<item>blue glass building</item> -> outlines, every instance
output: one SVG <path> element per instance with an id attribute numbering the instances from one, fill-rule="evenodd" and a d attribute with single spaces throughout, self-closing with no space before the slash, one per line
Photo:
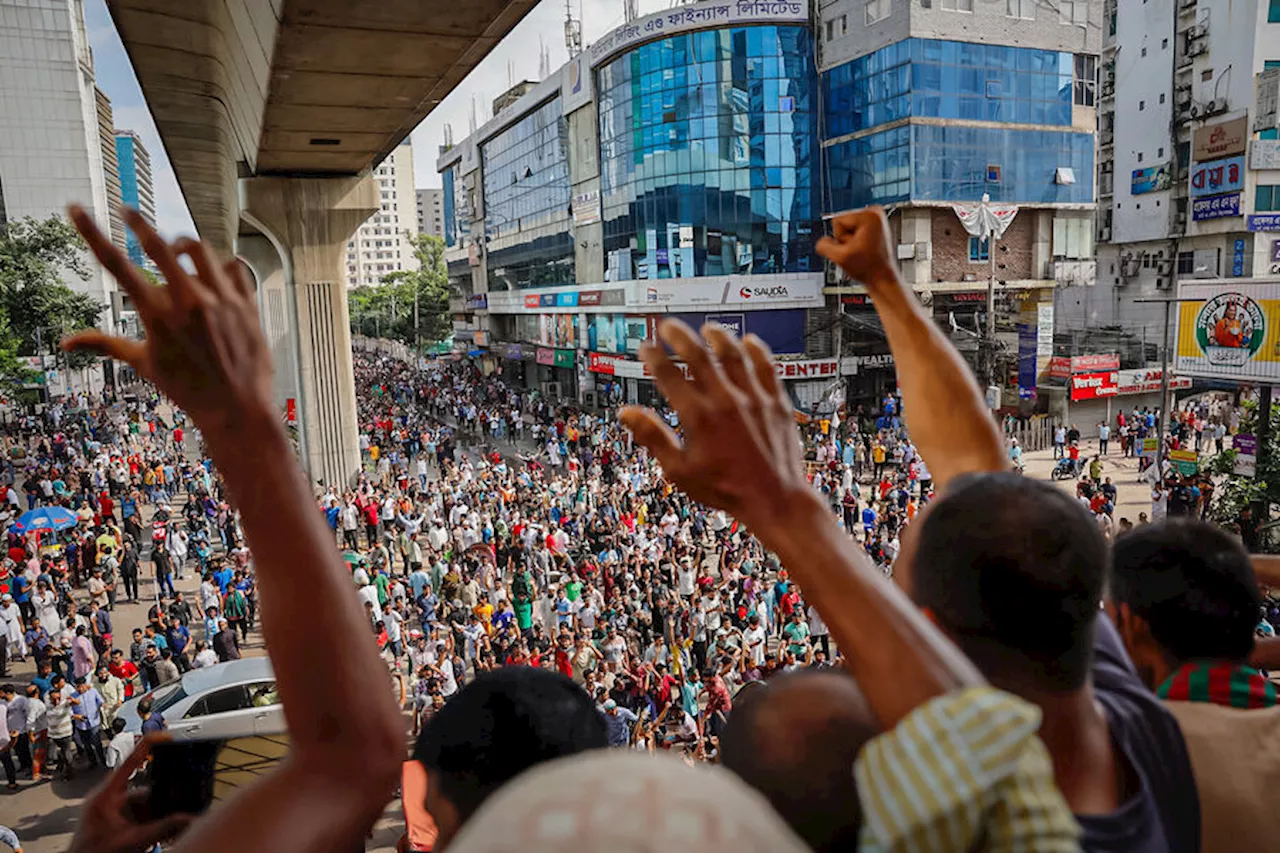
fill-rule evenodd
<path id="1" fill-rule="evenodd" d="M 681 34 L 645 44 L 610 61 L 597 71 L 605 249 L 614 275 L 621 279 L 662 279 L 745 273 L 806 272 L 820 268 L 813 249 L 818 228 L 816 79 L 809 27 L 761 25 Z"/>
<path id="2" fill-rule="evenodd" d="M 119 165 L 122 203 L 139 211 L 148 222 L 155 223 L 155 206 L 150 157 L 140 138 L 134 132 L 125 130 L 116 132 L 116 148 Z M 131 261 L 140 266 L 149 266 L 150 262 L 133 232 L 126 228 L 126 249 Z"/>

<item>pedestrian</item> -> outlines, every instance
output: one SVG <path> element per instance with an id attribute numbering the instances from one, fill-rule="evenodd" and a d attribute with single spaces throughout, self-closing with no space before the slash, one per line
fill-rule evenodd
<path id="1" fill-rule="evenodd" d="M 73 708 L 72 715 L 77 746 L 80 754 L 88 759 L 91 768 L 105 767 L 106 763 L 102 740 L 102 708 L 104 703 L 102 697 L 86 678 L 78 677 L 75 683 L 75 695 L 69 700 Z"/>
<path id="2" fill-rule="evenodd" d="M 165 542 L 162 538 L 153 544 L 152 558 L 157 597 L 167 592 L 171 596 L 175 595 L 176 591 L 173 580 L 173 559 L 169 553 Z"/>

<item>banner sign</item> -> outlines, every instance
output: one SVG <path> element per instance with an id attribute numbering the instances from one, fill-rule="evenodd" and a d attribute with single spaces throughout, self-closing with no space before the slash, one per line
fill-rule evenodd
<path id="1" fill-rule="evenodd" d="M 1111 371 L 1076 375 L 1070 379 L 1071 401 L 1083 401 L 1116 396 L 1118 392 L 1118 372 Z"/>
<path id="2" fill-rule="evenodd" d="M 574 195 L 572 202 L 573 222 L 576 227 L 588 226 L 602 222 L 600 193 L 596 190 Z"/>
<path id="3" fill-rule="evenodd" d="M 1169 452 L 1168 458 L 1183 476 L 1193 476 L 1199 471 L 1198 452 L 1190 450 L 1174 450 Z"/>
<path id="4" fill-rule="evenodd" d="M 567 349 L 554 349 L 553 363 L 555 367 L 562 368 L 570 368 L 574 367 L 576 358 L 576 351 Z"/>
<path id="5" fill-rule="evenodd" d="M 1140 439 L 1141 443 L 1140 456 L 1155 458 L 1158 454 L 1159 446 L 1159 440 L 1154 437 Z"/>
<path id="6" fill-rule="evenodd" d="M 1157 369 L 1118 370 L 1118 394 L 1122 396 L 1156 392 L 1161 391 L 1163 372 Z M 1192 384 L 1191 378 L 1171 376 L 1169 383 L 1170 390 L 1180 390 L 1190 388 Z"/>
<path id="7" fill-rule="evenodd" d="M 1135 170 L 1131 173 L 1131 194 L 1138 195 L 1167 190 L 1171 187 L 1172 175 L 1170 167 L 1167 163 Z"/>
<path id="8" fill-rule="evenodd" d="M 467 311 L 483 310 L 487 310 L 487 292 L 470 296 L 466 299 L 465 306 Z"/>
<path id="9" fill-rule="evenodd" d="M 1031 324 L 1017 324 L 1018 342 L 1018 375 L 1019 398 L 1026 400 L 1035 399 L 1037 380 L 1037 328 Z"/>
<path id="10" fill-rule="evenodd" d="M 1257 449 L 1257 436 L 1246 434 L 1239 434 L 1233 438 L 1233 447 L 1237 454 L 1234 461 L 1233 473 L 1239 476 L 1256 477 Z"/>
<path id="11" fill-rule="evenodd" d="M 540 347 L 536 351 L 536 355 L 535 360 L 537 364 L 547 366 L 554 366 L 556 358 L 556 350 Z"/>
<path id="12" fill-rule="evenodd" d="M 1246 280 L 1180 284 L 1179 297 L 1188 300 L 1178 305 L 1179 317 L 1175 370 L 1183 375 L 1251 382 L 1280 383 L 1280 282 L 1250 282 Z"/>
<path id="13" fill-rule="evenodd" d="M 1055 309 L 1053 303 L 1039 303 L 1038 308 L 1037 347 L 1037 358 L 1052 358 L 1055 330 Z"/>
<path id="14" fill-rule="evenodd" d="M 1190 175 L 1190 193 L 1193 198 L 1243 191 L 1246 171 L 1243 155 L 1225 159 L 1196 164 L 1192 169 Z"/>
<path id="15" fill-rule="evenodd" d="M 1237 192 L 1231 194 L 1206 198 L 1194 199 L 1192 203 L 1192 221 L 1203 221 L 1224 218 L 1236 217 L 1241 215 L 1240 205 L 1241 193 Z"/>
<path id="16" fill-rule="evenodd" d="M 973 236 L 983 238 L 993 236 L 998 240 L 1002 237 L 1016 216 L 1019 209 L 1016 205 L 984 203 L 975 204 L 953 204 L 953 209 L 968 233 Z"/>
<path id="17" fill-rule="evenodd" d="M 653 14 L 622 25 L 602 37 L 588 48 L 591 67 L 595 67 L 612 56 L 646 41 L 684 31 L 712 26 L 721 27 L 735 27 L 753 23 L 776 22 L 809 23 L 809 4 L 800 0 L 729 0 L 729 2 L 701 2 Z"/>
<path id="18" fill-rule="evenodd" d="M 1261 214 L 1249 215 L 1246 220 L 1248 230 L 1252 232 L 1280 232 L 1280 213 L 1267 213 Z"/>

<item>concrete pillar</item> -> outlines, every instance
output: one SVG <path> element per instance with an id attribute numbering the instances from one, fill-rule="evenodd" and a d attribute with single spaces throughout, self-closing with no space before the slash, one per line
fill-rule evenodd
<path id="1" fill-rule="evenodd" d="M 357 416 L 344 269 L 346 244 L 359 225 L 381 207 L 376 182 L 368 175 L 357 178 L 252 178 L 241 181 L 241 206 L 246 220 L 258 225 L 276 249 L 281 268 L 274 270 L 264 246 L 246 241 L 246 260 L 259 262 L 259 285 L 263 320 L 276 362 L 278 395 L 295 389 L 303 463 L 316 483 L 345 485 L 361 467 L 357 431 Z"/>
<path id="2" fill-rule="evenodd" d="M 1032 274 L 1032 279 L 1052 278 L 1047 266 L 1052 259 L 1052 243 L 1055 213 L 1051 210 L 1022 211 L 1019 215 L 1031 215 L 1035 217 L 1032 232 L 1031 260 Z"/>
<path id="3" fill-rule="evenodd" d="M 931 246 L 932 240 L 932 208 L 906 208 L 901 211 L 901 222 L 900 243 L 904 245 Z M 903 261 L 901 265 L 904 280 L 910 285 L 918 289 L 927 289 L 932 281 L 932 258 L 924 251 L 919 251 L 913 259 Z"/>

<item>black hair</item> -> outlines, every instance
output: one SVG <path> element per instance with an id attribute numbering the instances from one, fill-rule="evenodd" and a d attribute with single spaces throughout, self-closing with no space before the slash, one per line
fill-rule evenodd
<path id="1" fill-rule="evenodd" d="M 486 799 L 508 781 L 539 763 L 608 746 L 604 721 L 586 691 L 560 673 L 514 665 L 480 674 L 451 698 L 423 727 L 412 754 L 433 776 L 432 782 L 457 810 L 460 820 L 465 821 Z"/>
<path id="2" fill-rule="evenodd" d="M 862 817 L 853 767 L 861 748 L 878 733 L 877 724 L 851 676 L 839 671 L 805 670 L 782 676 L 761 687 L 739 693 L 720 740 L 720 759 L 723 765 L 765 796 L 777 812 L 816 853 L 829 853 L 856 849 Z"/>
<path id="3" fill-rule="evenodd" d="M 1107 570 L 1108 549 L 1096 522 L 1074 498 L 1054 486 L 1011 473 L 986 473 L 957 478 L 934 504 L 922 522 L 913 568 L 912 594 L 919 606 L 930 610 L 939 624 L 997 685 L 1011 683 L 1052 691 L 1079 689 L 1086 682 L 1091 664 L 1094 629 Z"/>
<path id="4" fill-rule="evenodd" d="M 1141 527 L 1115 540 L 1109 598 L 1118 604 L 1127 604 L 1134 614 L 1147 621 L 1153 638 L 1168 655 L 1180 663 L 1196 659 L 1243 661 L 1251 654 L 1262 601 L 1249 556 L 1239 542 L 1220 528 L 1198 520 L 1178 519 Z"/>

